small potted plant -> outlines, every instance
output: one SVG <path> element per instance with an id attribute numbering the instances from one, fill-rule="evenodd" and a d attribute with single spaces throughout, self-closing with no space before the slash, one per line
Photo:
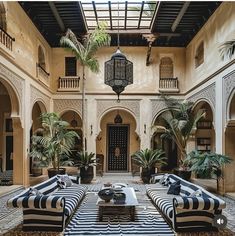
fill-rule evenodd
<path id="1" fill-rule="evenodd" d="M 71 165 L 71 159 L 68 158 L 71 154 L 71 150 L 74 146 L 75 141 L 75 137 L 79 138 L 77 133 L 74 131 L 68 131 L 66 127 L 70 125 L 65 121 L 61 120 L 57 113 L 44 113 L 41 115 L 42 123 L 42 128 L 36 132 L 36 134 L 32 136 L 32 140 L 30 156 L 33 158 L 37 158 L 37 160 L 40 160 L 40 166 L 43 167 L 52 165 L 52 168 L 48 168 L 48 175 L 51 179 L 51 177 L 57 174 L 65 174 L 65 168 L 61 168 L 61 165 Z"/>
<path id="2" fill-rule="evenodd" d="M 132 159 L 135 161 L 138 166 L 142 167 L 141 177 L 144 183 L 149 183 L 151 176 L 151 175 L 155 173 L 155 164 L 157 164 L 157 163 L 161 165 L 163 164 L 167 164 L 165 161 L 166 157 L 165 159 L 164 152 L 160 149 L 153 150 L 151 149 L 144 149 L 146 150 L 142 150 L 138 151 L 132 155 Z"/>
<path id="3" fill-rule="evenodd" d="M 86 183 L 84 184 L 91 183 L 91 182 L 93 178 L 93 167 L 96 166 L 96 160 L 95 153 L 89 153 L 86 151 L 82 151 L 78 153 L 78 159 L 79 157 L 78 166 L 80 169 L 81 184 L 82 183 Z"/>

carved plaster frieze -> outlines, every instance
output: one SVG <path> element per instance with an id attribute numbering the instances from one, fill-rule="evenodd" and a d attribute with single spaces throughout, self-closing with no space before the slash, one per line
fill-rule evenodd
<path id="1" fill-rule="evenodd" d="M 211 84 L 205 88 L 194 94 L 187 99 L 192 102 L 197 103 L 197 101 L 202 100 L 207 100 L 212 107 L 213 113 L 215 110 L 215 96 L 216 98 L 215 89 L 215 82 Z"/>
<path id="2" fill-rule="evenodd" d="M 234 71 L 228 75 L 224 77 L 223 82 L 223 86 L 225 103 L 226 105 L 231 94 L 235 87 L 235 71 Z"/>
<path id="3" fill-rule="evenodd" d="M 24 90 L 24 86 L 23 83 L 24 83 L 23 79 L 11 71 L 2 64 L 0 62 L 0 75 L 3 75 L 4 79 L 6 79 L 9 84 L 13 87 L 18 94 L 19 101 L 21 105 L 21 103 L 23 99 Z"/>
<path id="4" fill-rule="evenodd" d="M 81 116 L 82 112 L 82 100 L 76 99 L 54 99 L 53 101 L 54 107 L 54 111 L 60 114 L 64 112 L 65 111 L 72 110 L 76 112 Z"/>
<path id="5" fill-rule="evenodd" d="M 134 114 L 135 114 L 136 118 L 139 118 L 140 114 L 140 100 L 120 100 L 120 104 L 119 102 L 118 104 L 116 100 L 97 100 L 97 117 L 99 117 L 100 118 L 103 114 L 104 112 L 111 108 L 115 107 L 120 108 L 125 108 L 129 110 Z"/>
<path id="6" fill-rule="evenodd" d="M 101 99 L 103 100 L 97 100 L 97 117 L 98 117 L 97 121 L 100 120 L 104 113 L 109 110 L 115 108 L 119 109 L 122 108 L 126 109 L 133 113 L 133 114 L 135 117 L 137 123 L 136 130 L 137 134 L 139 134 L 140 128 L 139 126 L 140 122 L 140 101 L 139 99 L 135 100 L 128 99 L 124 100 L 120 100 L 120 103 L 117 103 L 117 101 L 112 99 L 113 100 L 108 100 Z M 98 126 L 96 127 L 99 127 L 99 123 Z"/>
<path id="7" fill-rule="evenodd" d="M 160 99 L 156 100 L 151 100 L 152 114 L 152 122 L 157 115 L 158 114 L 163 110 L 166 109 L 166 105 L 163 99 Z"/>
<path id="8" fill-rule="evenodd" d="M 34 102 L 40 101 L 44 104 L 46 111 L 49 112 L 50 110 L 50 97 L 43 93 L 39 90 L 33 86 L 31 84 L 30 89 L 31 87 L 30 91 L 30 95 L 31 109 L 32 109 L 34 104 L 36 103 Z"/>

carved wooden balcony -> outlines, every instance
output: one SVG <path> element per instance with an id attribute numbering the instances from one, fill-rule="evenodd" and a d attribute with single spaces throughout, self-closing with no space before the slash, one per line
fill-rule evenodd
<path id="1" fill-rule="evenodd" d="M 178 93 L 179 91 L 178 82 L 178 78 L 160 78 L 159 85 L 159 92 L 164 93 Z"/>
<path id="2" fill-rule="evenodd" d="M 1 28 L 0 29 L 0 43 L 4 45 L 5 47 L 11 51 L 12 51 L 12 46 L 14 40 L 15 42 L 15 39 L 11 37 L 8 33 Z"/>
<path id="3" fill-rule="evenodd" d="M 58 91 L 70 92 L 73 91 L 79 91 L 80 89 L 79 85 L 80 77 L 76 76 L 66 76 L 64 77 L 60 77 L 58 83 Z"/>

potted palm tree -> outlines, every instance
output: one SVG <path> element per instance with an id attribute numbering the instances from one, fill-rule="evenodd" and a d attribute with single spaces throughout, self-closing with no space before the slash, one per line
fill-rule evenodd
<path id="1" fill-rule="evenodd" d="M 223 178 L 222 167 L 227 164 L 231 163 L 232 159 L 225 155 L 215 153 L 211 152 L 200 152 L 196 150 L 190 152 L 185 160 L 186 162 L 190 163 L 191 167 L 190 170 L 201 176 L 208 178 L 216 177 L 217 183 L 217 191 L 219 191 L 219 180 Z"/>
<path id="2" fill-rule="evenodd" d="M 74 131 L 68 131 L 66 127 L 70 125 L 65 121 L 61 120 L 57 113 L 44 113 L 41 115 L 42 123 L 42 128 L 36 132 L 36 134 L 32 136 L 32 142 L 30 156 L 37 158 L 40 162 L 40 166 L 48 166 L 52 165 L 52 168 L 48 168 L 48 176 L 51 177 L 57 174 L 65 174 L 65 168 L 60 168 L 61 165 L 72 165 L 71 160 L 68 158 L 71 154 L 71 149 L 73 148 L 75 140 L 75 136 L 79 138 L 77 133 Z"/>
<path id="3" fill-rule="evenodd" d="M 80 167 L 80 171 L 81 183 L 86 184 L 91 182 L 93 178 L 93 167 L 96 166 L 96 162 L 95 153 L 89 153 L 86 151 L 81 151 L 83 152 L 79 152 L 78 155 L 79 158 L 78 165 Z"/>
<path id="4" fill-rule="evenodd" d="M 224 58 L 227 57 L 230 59 L 232 58 L 235 52 L 235 39 L 227 41 L 221 45 L 219 50 L 221 54 L 222 59 L 226 59 Z"/>
<path id="5" fill-rule="evenodd" d="M 144 183 L 149 183 L 151 176 L 151 175 L 155 173 L 155 164 L 159 163 L 158 164 L 160 165 L 167 164 L 165 161 L 166 157 L 165 159 L 164 153 L 162 150 L 158 149 L 154 150 L 150 149 L 144 149 L 146 150 L 141 150 L 136 152 L 132 155 L 132 159 L 135 161 L 138 166 L 142 167 L 142 170 L 141 177 Z"/>
<path id="6" fill-rule="evenodd" d="M 191 178 L 191 172 L 189 169 L 188 163 L 184 161 L 186 157 L 186 149 L 187 143 L 193 131 L 196 127 L 197 122 L 205 115 L 205 112 L 201 110 L 194 112 L 192 108 L 193 108 L 194 103 L 186 100 L 186 101 L 181 102 L 175 99 L 171 98 L 164 97 L 164 100 L 167 106 L 167 112 L 163 113 L 162 117 L 165 122 L 166 128 L 165 126 L 165 131 L 161 136 L 161 138 L 165 138 L 172 139 L 176 144 L 180 152 L 179 168 L 175 169 L 174 173 L 187 180 Z"/>
<path id="7" fill-rule="evenodd" d="M 100 48 L 104 46 L 108 46 L 111 41 L 110 35 L 105 32 L 106 26 L 105 24 L 99 24 L 99 26 L 91 33 L 84 37 L 83 42 L 79 41 L 74 33 L 69 29 L 67 30 L 66 35 L 61 38 L 60 43 L 63 47 L 69 50 L 74 54 L 76 58 L 80 63 L 82 67 L 82 115 L 83 137 L 82 136 L 83 143 L 83 152 L 85 152 L 85 126 L 86 128 L 85 121 L 85 93 L 86 83 L 85 69 L 86 67 L 93 72 L 98 73 L 99 71 L 99 63 L 95 55 Z"/>

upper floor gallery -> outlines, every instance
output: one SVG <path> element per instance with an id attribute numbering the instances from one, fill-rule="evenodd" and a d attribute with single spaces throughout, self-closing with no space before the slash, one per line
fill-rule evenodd
<path id="1" fill-rule="evenodd" d="M 149 46 L 121 46 L 121 51 L 126 55 L 127 59 L 133 62 L 134 72 L 134 83 L 126 88 L 126 93 L 131 94 L 157 94 L 161 92 L 184 93 L 206 80 L 214 73 L 231 63 L 232 59 L 226 58 L 223 60 L 220 55 L 219 48 L 225 41 L 234 39 L 235 35 L 235 3 L 231 2 L 222 2 L 211 15 L 194 37 L 184 46 L 152 46 L 149 65 L 146 65 L 146 57 Z M 81 91 L 81 83 L 78 82 L 82 72 L 81 67 L 72 54 L 60 47 L 51 45 L 45 38 L 45 34 L 36 27 L 31 18 L 27 15 L 25 10 L 19 2 L 0 2 L 0 56 L 4 57 L 9 61 L 8 68 L 12 65 L 16 66 L 29 76 L 43 85 L 49 90 L 54 93 L 75 92 Z M 100 72 L 95 74 L 86 69 L 87 85 L 86 89 L 88 93 L 102 94 L 111 93 L 111 88 L 104 84 L 104 64 L 116 50 L 116 46 L 113 43 L 112 46 L 103 48 L 96 53 L 100 64 Z M 54 43 L 59 46 L 59 41 Z M 159 36 L 156 36 L 156 42 Z"/>

